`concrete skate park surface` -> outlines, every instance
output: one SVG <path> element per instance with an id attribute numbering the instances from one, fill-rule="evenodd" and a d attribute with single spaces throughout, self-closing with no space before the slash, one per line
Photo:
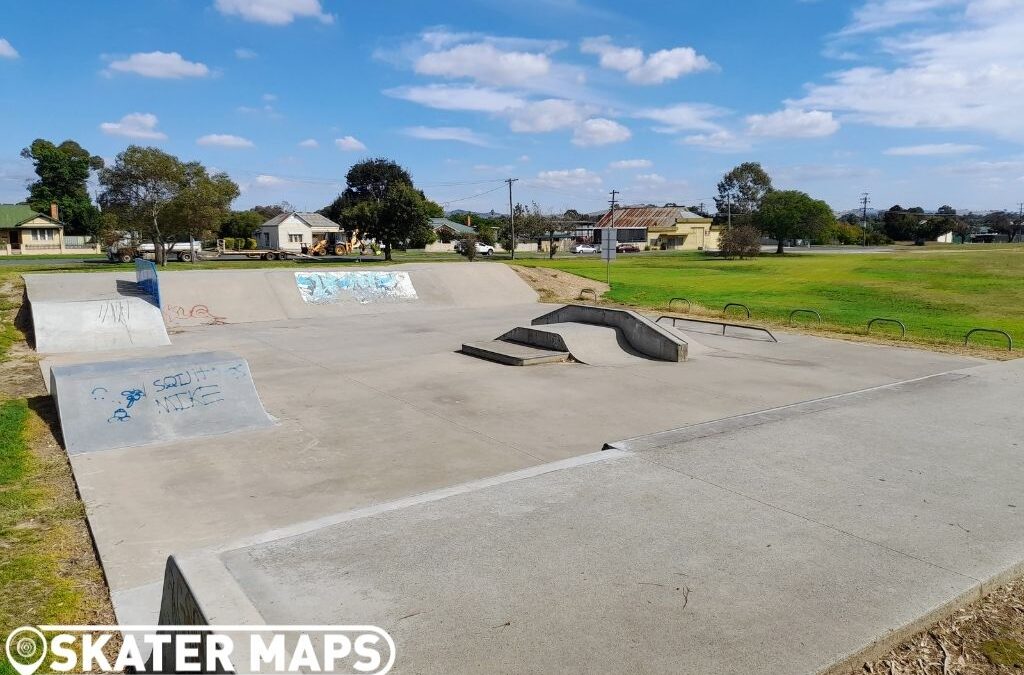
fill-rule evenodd
<path id="1" fill-rule="evenodd" d="M 228 350 L 247 360 L 262 403 L 279 424 L 272 428 L 70 455 L 120 621 L 146 624 L 157 617 L 166 557 L 175 553 L 212 622 L 236 612 L 258 621 L 379 622 L 397 638 L 400 670 L 490 670 L 487 654 L 508 671 L 551 670 L 542 655 L 564 671 L 592 670 L 595 663 L 643 667 L 642 663 L 595 646 L 599 636 L 649 652 L 656 671 L 731 672 L 765 669 L 808 673 L 933 609 L 1022 558 L 1017 512 L 994 501 L 1021 505 L 1024 466 L 1008 455 L 1021 430 L 1009 427 L 1021 370 L 1015 362 L 973 369 L 980 360 L 780 333 L 778 343 L 686 332 L 691 360 L 675 364 L 632 357 L 608 366 L 559 363 L 517 369 L 455 353 L 463 342 L 491 339 L 551 311 L 504 264 L 460 263 L 369 269 L 406 271 L 417 297 L 408 298 L 401 280 L 361 301 L 349 281 L 316 289 L 343 289 L 334 301 L 306 302 L 291 271 L 184 272 L 159 275 L 173 346 L 146 349 L 147 356 Z M 821 403 L 828 414 L 796 408 L 780 420 L 673 446 L 671 440 L 596 454 L 606 443 L 836 395 L 959 370 L 951 375 Z M 901 534 L 911 521 L 928 524 L 917 536 L 944 542 L 978 563 L 938 559 L 935 547 L 902 548 Z M 124 351 L 51 357 L 44 365 L 140 356 Z M 221 569 L 234 581 L 220 595 L 208 590 Z M 306 560 L 323 566 L 325 575 L 296 579 Z M 731 468 L 718 482 L 704 475 L 720 461 Z M 217 603 L 235 588 L 234 610 Z M 444 661 L 431 646 L 450 645 Z M 300 555 L 289 566 L 281 562 L 290 550 Z M 722 438 L 736 440 L 717 458 Z M 695 456 L 706 464 L 676 467 Z"/>

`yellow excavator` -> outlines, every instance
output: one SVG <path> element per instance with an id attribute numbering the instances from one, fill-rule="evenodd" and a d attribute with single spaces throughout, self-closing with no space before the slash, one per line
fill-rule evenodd
<path id="1" fill-rule="evenodd" d="M 314 245 L 308 249 L 308 255 L 317 256 L 326 255 L 330 253 L 334 255 L 344 255 L 351 254 L 356 246 L 358 230 L 353 231 L 349 241 L 344 241 L 342 232 L 334 233 L 329 233 L 323 238 L 314 243 Z"/>

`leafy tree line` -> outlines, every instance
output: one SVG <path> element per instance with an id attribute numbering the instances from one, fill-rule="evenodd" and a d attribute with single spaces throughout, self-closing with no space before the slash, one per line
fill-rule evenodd
<path id="1" fill-rule="evenodd" d="M 969 241 L 971 236 L 985 229 L 1006 236 L 1011 242 L 1024 231 L 1024 220 L 1019 213 L 1012 213 L 1005 211 L 998 211 L 982 214 L 958 214 L 956 209 L 944 204 L 933 213 L 926 213 L 922 207 L 904 208 L 897 204 L 881 214 L 880 220 L 886 235 L 892 240 L 913 240 L 919 242 L 934 239 L 947 232 L 952 232 L 955 241 L 962 243 Z"/>
<path id="2" fill-rule="evenodd" d="M 820 240 L 836 230 L 836 220 L 830 207 L 824 201 L 814 199 L 804 192 L 795 190 L 775 190 L 769 175 L 758 162 L 744 162 L 726 173 L 718 184 L 718 195 L 715 199 L 717 211 L 716 222 L 736 231 L 723 233 L 723 240 L 727 247 L 724 254 L 749 255 L 756 254 L 751 242 L 762 234 L 777 241 L 777 254 L 783 254 L 785 241 L 795 239 Z"/>
<path id="3" fill-rule="evenodd" d="M 427 198 L 423 192 L 415 188 L 411 173 L 395 162 L 385 158 L 362 160 L 351 167 L 346 175 L 346 188 L 332 203 L 319 212 L 339 224 L 347 231 L 359 232 L 361 237 L 375 239 L 383 248 L 386 260 L 392 260 L 392 250 L 401 247 L 421 248 L 435 240 L 435 234 L 429 223 L 430 218 L 444 216 L 443 208 Z"/>
<path id="4" fill-rule="evenodd" d="M 173 243 L 192 238 L 200 241 L 218 231 L 223 220 L 230 211 L 230 205 L 239 194 L 239 187 L 223 172 L 211 174 L 200 162 L 186 162 L 157 148 L 131 145 L 116 156 L 113 165 L 100 169 L 99 182 L 103 189 L 98 200 L 103 212 L 105 239 L 117 241 L 124 233 L 132 233 L 153 244 L 158 264 L 165 264 L 167 251 Z"/>
<path id="5" fill-rule="evenodd" d="M 36 139 L 20 153 L 33 162 L 37 179 L 29 184 L 27 204 L 37 211 L 48 215 L 51 203 L 55 202 L 68 235 L 99 236 L 109 244 L 130 233 L 144 241 L 166 243 L 192 235 L 197 238 L 218 237 L 250 237 L 268 218 L 291 209 L 291 205 L 258 206 L 246 211 L 230 211 L 230 204 L 239 194 L 238 186 L 223 173 L 210 174 L 199 162 L 184 162 L 158 149 L 131 146 L 118 155 L 113 165 L 108 168 L 102 158 L 91 154 L 74 140 L 67 140 L 59 144 L 45 139 Z M 96 205 L 90 197 L 88 183 L 95 175 L 101 188 Z"/>
<path id="6" fill-rule="evenodd" d="M 65 223 L 67 235 L 90 235 L 96 232 L 101 223 L 100 211 L 93 203 L 89 195 L 87 183 L 93 172 L 101 170 L 104 165 L 103 158 L 91 154 L 73 140 L 67 140 L 58 145 L 46 139 L 36 139 L 20 153 L 22 157 L 32 161 L 38 179 L 28 185 L 28 205 L 37 212 L 49 214 L 51 203 L 57 202 L 60 220 Z"/>

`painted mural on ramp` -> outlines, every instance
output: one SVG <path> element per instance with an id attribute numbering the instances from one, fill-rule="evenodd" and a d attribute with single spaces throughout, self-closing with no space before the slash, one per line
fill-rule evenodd
<path id="1" fill-rule="evenodd" d="M 346 271 L 344 272 L 295 272 L 296 284 L 304 302 L 312 304 L 332 304 L 353 299 L 363 305 L 379 301 L 409 301 L 419 299 L 408 272 L 400 271 Z"/>

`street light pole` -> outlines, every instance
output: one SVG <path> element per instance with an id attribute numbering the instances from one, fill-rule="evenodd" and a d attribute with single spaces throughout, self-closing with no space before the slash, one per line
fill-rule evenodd
<path id="1" fill-rule="evenodd" d="M 515 260 L 515 251 L 517 242 L 515 233 L 512 189 L 513 183 L 519 180 L 511 177 L 505 180 L 509 188 L 509 204 L 510 226 L 511 248 L 511 259 Z"/>

